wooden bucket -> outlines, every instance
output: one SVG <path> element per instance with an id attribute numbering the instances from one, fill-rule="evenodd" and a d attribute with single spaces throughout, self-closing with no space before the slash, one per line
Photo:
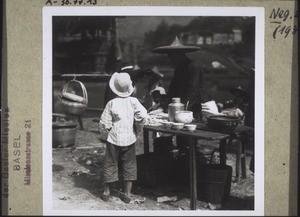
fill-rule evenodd
<path id="1" fill-rule="evenodd" d="M 204 201 L 214 204 L 223 204 L 228 201 L 230 194 L 231 183 L 232 173 L 232 167 L 227 165 L 213 164 L 209 164 L 204 166 L 203 166 L 202 170 L 201 181 L 199 186 L 200 188 L 201 195 Z"/>
<path id="2" fill-rule="evenodd" d="M 53 114 L 53 118 L 54 120 L 52 123 L 52 146 L 53 148 L 74 146 L 75 144 L 76 135 L 77 129 L 77 123 L 76 123 L 72 121 L 67 121 L 65 120 L 65 116 L 60 114 Z"/>

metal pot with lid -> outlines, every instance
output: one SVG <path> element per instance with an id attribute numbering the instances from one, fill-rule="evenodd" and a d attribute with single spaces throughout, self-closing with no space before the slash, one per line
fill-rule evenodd
<path id="1" fill-rule="evenodd" d="M 184 104 L 182 103 L 181 102 L 180 98 L 172 98 L 172 104 L 171 102 L 168 106 L 168 113 L 169 121 L 170 121 L 174 122 L 175 120 L 175 115 L 176 111 L 183 111 L 184 109 Z"/>

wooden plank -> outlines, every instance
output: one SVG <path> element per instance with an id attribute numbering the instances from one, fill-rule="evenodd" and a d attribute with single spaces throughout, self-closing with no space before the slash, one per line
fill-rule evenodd
<path id="1" fill-rule="evenodd" d="M 92 77 L 105 78 L 109 78 L 112 76 L 108 74 L 94 73 L 86 73 L 84 74 L 62 74 L 61 77 L 75 77 L 73 76 L 78 77 Z"/>
<path id="2" fill-rule="evenodd" d="M 110 79 L 111 75 L 107 74 L 102 74 L 99 72 L 94 72 L 96 73 L 92 73 L 86 74 L 87 73 L 81 74 L 75 74 L 76 79 L 81 81 L 90 82 L 106 82 Z M 56 81 L 67 81 L 74 78 L 74 74 L 61 74 L 63 75 L 58 74 L 54 74 L 53 76 L 53 80 Z"/>
<path id="3" fill-rule="evenodd" d="M 228 134 L 215 132 L 201 130 L 197 130 L 193 132 L 189 132 L 185 130 L 182 130 L 168 129 L 161 126 L 152 126 L 146 125 L 145 124 L 144 129 L 148 130 L 161 132 L 171 134 L 185 136 L 190 137 L 194 137 L 200 139 L 215 140 L 219 140 L 224 139 L 229 137 L 229 135 Z"/>

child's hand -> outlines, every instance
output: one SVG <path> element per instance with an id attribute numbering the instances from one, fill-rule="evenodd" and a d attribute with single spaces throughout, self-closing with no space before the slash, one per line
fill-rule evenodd
<path id="1" fill-rule="evenodd" d="M 219 110 L 222 110 L 224 106 L 223 103 L 217 103 L 217 106 Z"/>
<path id="2" fill-rule="evenodd" d="M 106 143 L 107 141 L 104 139 L 100 138 L 100 142 L 102 143 Z"/>

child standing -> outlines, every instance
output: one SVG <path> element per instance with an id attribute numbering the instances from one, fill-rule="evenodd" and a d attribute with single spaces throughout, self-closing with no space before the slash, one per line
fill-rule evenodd
<path id="1" fill-rule="evenodd" d="M 125 73 L 114 73 L 110 79 L 109 86 L 114 93 L 118 96 L 108 102 L 101 116 L 99 124 L 100 137 L 105 139 L 107 147 L 104 163 L 104 170 L 103 174 L 104 180 L 104 189 L 103 194 L 101 197 L 104 201 L 108 201 L 110 196 L 110 191 L 109 184 L 118 180 L 118 162 L 122 168 L 122 175 L 124 183 L 124 194 L 121 198 L 125 203 L 129 203 L 131 195 L 132 182 L 137 179 L 137 170 L 135 148 L 135 144 L 138 135 L 141 131 L 142 127 L 146 122 L 148 116 L 147 111 L 138 100 L 136 97 L 130 97 L 134 90 L 129 74 Z"/>

